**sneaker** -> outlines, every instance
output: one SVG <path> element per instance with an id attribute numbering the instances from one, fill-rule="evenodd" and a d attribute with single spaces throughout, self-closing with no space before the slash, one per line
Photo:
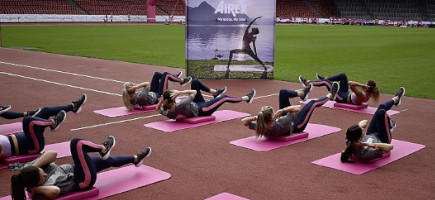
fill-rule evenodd
<path id="1" fill-rule="evenodd" d="M 116 143 L 115 137 L 110 135 L 102 144 L 102 145 L 106 147 L 106 152 L 100 152 L 100 155 L 103 160 L 107 160 L 105 159 L 109 158 L 111 150 L 112 150 Z"/>
<path id="2" fill-rule="evenodd" d="M 307 87 L 306 82 L 307 82 L 307 78 L 306 80 L 301 74 L 299 77 L 299 80 L 303 87 Z"/>
<path id="3" fill-rule="evenodd" d="M 390 124 L 391 128 L 390 129 L 390 133 L 392 133 L 397 125 L 398 124 L 394 121 L 390 119 Z"/>
<path id="4" fill-rule="evenodd" d="M 39 113 L 41 110 L 41 108 L 37 108 L 37 109 L 32 111 L 28 111 L 26 112 L 28 117 L 29 116 L 35 117 L 38 113 L 39 115 Z"/>
<path id="5" fill-rule="evenodd" d="M 219 96 L 227 91 L 227 87 L 222 87 L 224 88 L 221 88 L 215 91 L 217 92 L 214 94 L 213 95 L 214 99 L 215 98 Z"/>
<path id="6" fill-rule="evenodd" d="M 399 106 L 401 103 L 401 99 L 404 95 L 405 93 L 405 89 L 404 87 L 400 87 L 398 91 L 397 91 L 395 96 L 399 97 L 398 98 L 398 100 L 396 104 L 395 105 L 395 106 Z"/>
<path id="7" fill-rule="evenodd" d="M 331 100 L 335 100 L 337 92 L 338 92 L 339 88 L 339 84 L 337 82 L 333 82 L 332 87 L 330 91 L 330 92 L 333 96 L 333 99 Z"/>
<path id="8" fill-rule="evenodd" d="M 59 112 L 53 119 L 55 124 L 54 124 L 50 127 L 52 131 L 53 131 L 57 130 L 60 126 L 61 123 L 66 120 L 66 112 L 63 110 Z"/>
<path id="9" fill-rule="evenodd" d="M 310 82 L 310 84 L 306 86 L 303 90 L 304 95 L 300 97 L 302 101 L 306 101 L 308 99 L 308 95 L 309 93 L 312 89 L 313 86 Z"/>
<path id="10" fill-rule="evenodd" d="M 85 94 L 84 93 L 80 99 L 76 101 L 72 101 L 72 102 L 74 105 L 74 109 L 72 111 L 76 114 L 80 113 L 82 109 L 83 104 L 85 103 L 87 99 L 87 95 Z"/>
<path id="11" fill-rule="evenodd" d="M 256 90 L 255 89 L 251 89 L 251 90 L 246 96 L 250 97 L 249 98 L 246 102 L 250 104 L 250 102 L 251 104 L 255 96 L 256 92 Z"/>
<path id="12" fill-rule="evenodd" d="M 138 162 L 136 163 L 134 163 L 136 167 L 140 167 L 143 163 L 145 158 L 150 156 L 152 150 L 151 147 L 147 147 L 146 149 L 141 152 L 137 154 L 136 154 Z"/>
<path id="13" fill-rule="evenodd" d="M 176 77 L 181 79 L 183 72 L 181 71 L 178 73 L 173 75 Z"/>
<path id="14" fill-rule="evenodd" d="M 182 86 L 184 86 L 192 81 L 192 77 L 191 76 L 187 76 L 189 77 L 184 78 L 182 83 L 179 84 Z"/>
<path id="15" fill-rule="evenodd" d="M 323 76 L 317 73 L 316 72 L 316 76 L 318 80 L 324 80 L 327 78 Z"/>
<path id="16" fill-rule="evenodd" d="M 0 114 L 5 112 L 11 109 L 12 106 L 10 105 L 6 105 L 4 106 L 0 106 Z"/>

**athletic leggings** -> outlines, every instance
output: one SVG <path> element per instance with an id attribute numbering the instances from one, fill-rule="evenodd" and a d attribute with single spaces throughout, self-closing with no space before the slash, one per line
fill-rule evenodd
<path id="1" fill-rule="evenodd" d="M 150 91 L 155 92 L 157 97 L 160 97 L 164 91 L 168 89 L 168 80 L 172 81 L 173 82 L 177 82 L 182 83 L 183 81 L 183 80 L 167 72 L 162 73 L 164 74 L 157 72 L 155 72 L 152 79 L 150 87 Z"/>
<path id="2" fill-rule="evenodd" d="M 24 113 L 23 112 L 7 111 L 5 112 L 0 114 L 0 116 L 6 119 L 15 119 L 24 117 Z"/>
<path id="3" fill-rule="evenodd" d="M 207 102 L 206 102 L 201 93 L 201 91 L 210 92 L 210 88 L 199 80 L 198 79 L 194 79 L 191 84 L 191 88 L 192 90 L 196 90 L 197 92 L 193 100 L 197 105 L 198 107 L 198 116 L 209 116 L 213 114 L 219 107 L 225 103 L 236 103 L 244 101 L 241 97 L 232 97 L 224 95 L 222 95 Z"/>
<path id="4" fill-rule="evenodd" d="M 48 118 L 56 115 L 63 110 L 67 112 L 72 110 L 72 106 L 70 103 L 69 105 L 50 107 L 46 107 L 42 108 L 40 112 L 34 117 L 25 117 L 22 121 L 23 133 L 16 134 L 17 139 L 20 153 L 20 155 L 32 154 L 36 154 L 43 150 L 45 146 L 45 140 L 43 135 L 45 128 L 51 126 L 53 121 Z"/>
<path id="5" fill-rule="evenodd" d="M 387 112 L 394 105 L 394 101 L 393 100 L 389 100 L 379 105 L 375 113 L 372 118 L 370 123 L 367 129 L 367 135 L 373 135 L 377 137 L 382 143 L 391 143 L 391 138 L 392 140 L 390 129 L 391 129 L 390 118 Z"/>
<path id="6" fill-rule="evenodd" d="M 93 152 L 101 152 L 102 146 L 94 143 L 88 140 L 81 138 L 74 138 L 70 144 L 70 149 L 72 157 L 74 162 L 72 165 L 74 169 L 74 179 L 76 190 L 86 190 L 92 188 L 95 183 L 97 176 L 97 172 L 106 169 L 110 167 L 119 167 L 125 164 L 132 163 L 134 162 L 134 156 L 116 156 L 110 157 L 106 160 L 102 160 L 101 157 L 92 157 L 88 156 L 88 153 Z"/>
<path id="7" fill-rule="evenodd" d="M 313 86 L 321 87 L 319 86 L 326 86 L 329 92 L 331 90 L 333 81 L 338 81 L 340 86 L 338 93 L 337 91 L 336 100 L 334 101 L 341 103 L 348 103 L 349 89 L 348 80 L 346 74 L 342 73 L 326 78 L 328 79 L 322 80 L 312 81 L 310 82 L 314 85 Z"/>
<path id="8" fill-rule="evenodd" d="M 294 125 L 293 133 L 296 133 L 303 132 L 307 125 L 315 108 L 321 106 L 329 100 L 327 97 L 323 97 L 318 99 L 312 100 L 304 106 L 295 118 L 293 127 Z M 281 89 L 279 95 L 279 108 L 282 109 L 291 106 L 291 104 L 289 99 L 291 98 L 298 97 L 298 95 L 297 91 L 291 90 Z"/>
<path id="9" fill-rule="evenodd" d="M 249 55 L 250 56 L 255 60 L 261 64 L 263 66 L 265 66 L 263 62 L 259 59 L 257 55 L 255 54 L 254 53 L 250 47 L 243 49 L 234 49 L 230 51 L 229 59 L 228 63 L 228 67 L 229 67 L 232 61 L 233 55 L 234 54 L 240 54 L 240 53 Z"/>

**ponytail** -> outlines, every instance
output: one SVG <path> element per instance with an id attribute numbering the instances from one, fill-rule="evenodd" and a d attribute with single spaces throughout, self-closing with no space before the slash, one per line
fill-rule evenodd
<path id="1" fill-rule="evenodd" d="M 353 161 L 349 160 L 349 157 L 352 155 L 353 149 L 352 143 L 350 143 L 345 150 L 341 153 L 341 157 L 340 158 L 341 162 L 346 163 L 353 163 Z"/>
<path id="2" fill-rule="evenodd" d="M 172 92 L 169 90 L 167 90 L 163 92 L 162 97 L 164 101 L 163 105 L 163 109 L 166 110 L 170 109 L 174 101 L 172 100 L 171 95 Z"/>
<path id="3" fill-rule="evenodd" d="M 38 186 L 39 181 L 40 177 L 39 172 L 39 168 L 35 166 L 30 166 L 23 168 L 18 175 L 13 175 L 11 178 L 11 187 L 12 199 L 17 200 L 25 200 L 26 198 L 24 189 L 26 188 L 24 187 L 33 187 Z"/>
<path id="4" fill-rule="evenodd" d="M 354 161 L 350 161 L 349 158 L 353 153 L 355 150 L 355 148 L 353 146 L 355 142 L 358 142 L 361 137 L 363 129 L 357 124 L 356 124 L 349 127 L 346 132 L 346 142 L 347 146 L 345 150 L 341 153 L 341 157 L 340 158 L 341 162 L 346 163 L 351 163 Z"/>
<path id="5" fill-rule="evenodd" d="M 11 180 L 11 189 L 12 199 L 17 200 L 21 200 L 26 199 L 24 188 L 24 187 L 21 183 L 20 179 L 20 175 L 12 175 Z"/>
<path id="6" fill-rule="evenodd" d="M 263 106 L 257 116 L 256 127 L 256 137 L 260 137 L 263 136 L 266 131 L 267 127 L 267 123 L 272 120 L 273 112 L 273 108 L 269 106 Z"/>
<path id="7" fill-rule="evenodd" d="M 128 91 L 129 87 L 133 86 L 133 83 L 129 82 L 125 82 L 127 83 L 124 83 L 123 87 L 122 96 L 123 103 L 126 108 L 128 111 L 132 111 L 133 110 L 133 106 L 130 102 L 130 92 Z"/>
<path id="8" fill-rule="evenodd" d="M 373 99 L 374 102 L 377 103 L 379 99 L 380 93 L 379 87 L 377 87 L 376 82 L 372 80 L 369 80 L 367 83 L 367 84 L 369 87 L 368 92 L 372 95 Z"/>
<path id="9" fill-rule="evenodd" d="M 264 117 L 264 113 L 261 111 L 260 111 L 257 116 L 256 127 L 256 136 L 257 138 L 262 136 L 264 133 L 266 129 L 266 123 Z"/>

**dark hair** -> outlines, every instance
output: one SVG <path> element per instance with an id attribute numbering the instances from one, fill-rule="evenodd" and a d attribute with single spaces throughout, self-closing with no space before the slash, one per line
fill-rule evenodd
<path id="1" fill-rule="evenodd" d="M 13 175 L 11 178 L 11 187 L 12 199 L 20 200 L 25 199 L 26 199 L 24 188 L 27 187 L 33 187 L 38 186 L 39 181 L 40 177 L 39 172 L 39 168 L 35 166 L 28 166 L 24 168 L 23 168 L 18 175 Z"/>
<path id="2" fill-rule="evenodd" d="M 372 93 L 372 95 L 374 102 L 378 102 L 378 101 L 380 94 L 379 88 L 377 87 L 376 82 L 372 80 L 368 80 L 367 83 L 367 84 L 369 87 L 369 89 L 368 90 L 371 95 Z"/>
<path id="3" fill-rule="evenodd" d="M 169 90 L 167 90 L 163 92 L 162 97 L 164 101 L 163 105 L 163 109 L 166 109 L 164 110 L 170 109 L 173 102 L 173 101 L 171 97 L 172 92 Z"/>
<path id="4" fill-rule="evenodd" d="M 347 146 L 345 150 L 342 152 L 341 157 L 341 162 L 352 162 L 348 160 L 350 159 L 349 158 L 352 154 L 354 150 L 353 143 L 358 141 L 360 138 L 362 134 L 362 128 L 356 124 L 351 126 L 347 129 L 346 136 L 346 142 Z"/>
<path id="5" fill-rule="evenodd" d="M 252 28 L 252 33 L 255 34 L 259 34 L 259 29 L 257 28 Z"/>

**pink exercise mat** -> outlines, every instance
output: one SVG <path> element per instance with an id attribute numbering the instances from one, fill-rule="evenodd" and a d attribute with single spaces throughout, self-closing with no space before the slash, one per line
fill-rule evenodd
<path id="1" fill-rule="evenodd" d="M 70 143 L 69 141 L 67 142 L 58 143 L 46 145 L 43 151 L 42 152 L 49 150 L 55 150 L 57 153 L 57 158 L 61 158 L 63 157 L 70 156 L 71 155 L 70 150 Z M 9 165 L 1 163 L 3 164 L 0 164 L 0 169 L 4 169 L 9 167 L 7 166 Z M 32 160 L 30 160 L 24 159 L 30 155 L 26 155 L 22 157 L 24 158 L 23 162 L 28 162 Z M 21 156 L 18 156 L 17 159 L 13 159 L 17 162 L 21 162 L 19 158 Z M 37 158 L 36 156 L 35 160 Z"/>
<path id="2" fill-rule="evenodd" d="M 392 142 L 394 148 L 391 152 L 390 156 L 379 160 L 372 163 L 363 163 L 359 162 L 351 163 L 342 163 L 340 160 L 341 152 L 318 160 L 311 162 L 314 164 L 327 167 L 354 174 L 359 175 L 373 170 L 377 168 L 388 164 L 394 161 L 416 152 L 424 148 L 424 145 L 403 141 L 393 139 Z"/>
<path id="3" fill-rule="evenodd" d="M 96 182 L 94 186 L 99 189 L 99 195 L 88 199 L 100 199 L 124 192 L 144 186 L 171 178 L 171 174 L 145 165 L 143 165 L 138 168 L 132 165 L 129 166 L 115 169 L 103 172 L 98 174 Z"/>
<path id="4" fill-rule="evenodd" d="M 138 168 L 132 165 L 126 167 L 118 168 L 100 173 L 97 175 L 97 179 L 94 187 L 98 188 L 99 194 L 93 197 L 87 198 L 87 200 L 93 200 L 100 199 L 141 187 L 154 183 L 165 180 L 170 178 L 172 176 L 170 174 L 160 170 L 144 165 L 143 165 Z M 0 200 L 10 200 L 12 196 L 1 197 Z"/>
<path id="5" fill-rule="evenodd" d="M 372 115 L 376 112 L 377 108 L 373 107 L 370 107 L 370 106 L 366 108 L 356 110 L 354 109 L 345 108 L 341 107 L 334 107 L 335 101 L 328 101 L 322 106 L 325 107 L 335 109 L 337 109 L 354 112 L 359 113 L 369 114 Z M 393 110 L 389 110 L 388 112 L 387 110 L 387 114 L 391 116 L 395 114 L 401 113 L 399 111 Z M 305 101 L 301 101 L 299 102 L 305 104 L 309 103 L 309 102 L 314 99 L 309 99 Z"/>
<path id="6" fill-rule="evenodd" d="M 248 200 L 250 199 L 244 198 L 236 195 L 232 195 L 234 194 L 223 192 L 225 193 L 221 193 L 217 195 L 204 199 L 207 200 Z"/>
<path id="7" fill-rule="evenodd" d="M 23 132 L 22 127 L 22 122 L 15 122 L 17 123 L 4 124 L 0 125 L 0 135 L 7 135 L 9 134 Z"/>
<path id="8" fill-rule="evenodd" d="M 223 110 L 219 111 L 216 111 L 213 115 L 216 119 L 212 121 L 209 121 L 193 124 L 186 123 L 173 120 L 169 120 L 154 122 L 149 123 L 144 125 L 146 127 L 152 128 L 166 132 L 171 132 L 180 130 L 184 129 L 197 127 L 209 124 L 217 123 L 234 119 L 245 117 L 251 115 L 247 113 L 246 113 L 229 110 Z"/>
<path id="9" fill-rule="evenodd" d="M 100 114 L 109 117 L 116 117 L 129 115 L 143 113 L 153 111 L 155 111 L 157 104 L 153 104 L 155 105 L 151 105 L 145 106 L 141 109 L 135 109 L 131 111 L 127 111 L 125 107 L 118 107 L 110 108 L 99 110 L 95 110 L 94 113 Z"/>
<path id="10" fill-rule="evenodd" d="M 309 134 L 307 138 L 302 138 L 297 140 L 287 141 L 280 141 L 267 139 L 263 137 L 261 138 L 255 138 L 255 136 L 249 136 L 251 137 L 244 138 L 237 140 L 231 141 L 230 144 L 246 148 L 257 151 L 269 151 L 278 148 L 306 141 L 315 138 L 330 134 L 335 132 L 339 132 L 341 130 L 340 128 L 317 124 L 308 123 L 307 127 L 306 127 L 304 132 Z"/>

